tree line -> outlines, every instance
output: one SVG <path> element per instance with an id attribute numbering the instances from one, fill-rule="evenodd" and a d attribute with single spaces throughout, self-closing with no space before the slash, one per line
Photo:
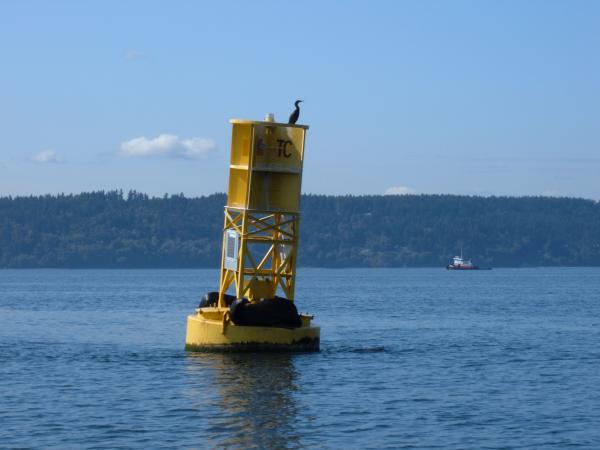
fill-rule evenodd
<path id="1" fill-rule="evenodd" d="M 481 197 L 448 195 L 344 196 L 306 195 L 302 199 L 301 233 L 298 265 L 304 266 L 329 267 L 407 267 L 444 266 L 461 248 L 481 266 L 600 266 L 600 203 L 578 198 L 520 197 Z M 189 199 L 181 194 L 158 198 L 134 191 L 124 193 L 119 190 L 77 194 L 18 197 L 0 197 L 0 268 L 217 268 L 220 262 L 223 209 L 226 199 L 224 193 Z"/>

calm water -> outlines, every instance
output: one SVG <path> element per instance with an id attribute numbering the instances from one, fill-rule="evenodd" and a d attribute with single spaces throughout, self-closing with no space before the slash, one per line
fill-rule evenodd
<path id="1" fill-rule="evenodd" d="M 215 289 L 218 271 L 202 270 L 63 271 L 59 270 L 0 271 L 0 448 L 435 448 L 600 448 L 600 269 L 543 269 L 500 269 L 489 272 L 459 273 L 439 269 L 343 270 L 301 269 L 298 281 L 298 309 L 314 313 L 322 329 L 322 351 L 317 354 L 194 354 L 183 351 L 186 315 L 192 312 L 202 292 Z"/>

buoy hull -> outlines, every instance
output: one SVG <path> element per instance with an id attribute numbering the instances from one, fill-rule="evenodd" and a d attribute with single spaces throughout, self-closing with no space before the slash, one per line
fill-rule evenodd
<path id="1" fill-rule="evenodd" d="M 187 317 L 186 344 L 186 349 L 193 351 L 231 351 L 235 352 L 252 351 L 287 351 L 310 352 L 319 351 L 320 335 L 320 327 L 310 325 L 311 316 L 302 316 L 302 326 L 298 328 L 288 328 L 235 325 L 226 319 L 226 311 L 219 308 L 200 308 L 197 313 Z"/>

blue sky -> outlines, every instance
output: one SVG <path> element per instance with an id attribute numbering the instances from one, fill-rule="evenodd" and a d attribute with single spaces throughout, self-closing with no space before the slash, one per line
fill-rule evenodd
<path id="1" fill-rule="evenodd" d="M 193 197 L 226 190 L 231 118 L 261 119 L 270 112 L 285 122 L 297 97 L 305 100 L 299 122 L 309 124 L 303 192 L 329 194 L 438 193 L 481 195 L 556 195 L 600 198 L 600 1 L 543 1 L 285 2 L 19 1 L 0 1 L 0 195 L 67 193 L 104 189 L 134 189 L 154 195 L 182 192 Z"/>

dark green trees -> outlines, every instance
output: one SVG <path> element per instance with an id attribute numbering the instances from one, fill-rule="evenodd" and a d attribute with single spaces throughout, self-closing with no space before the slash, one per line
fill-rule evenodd
<path id="1" fill-rule="evenodd" d="M 338 197 L 309 195 L 302 198 L 300 265 L 330 267 L 444 266 L 450 257 L 464 249 L 465 256 L 472 257 L 477 264 L 487 266 L 600 265 L 600 204 L 590 200 L 565 198 L 523 197 L 473 197 L 442 195 Z M 220 260 L 222 216 L 225 197 L 222 193 L 198 198 L 189 198 L 179 195 L 150 198 L 145 194 L 132 191 L 125 195 L 119 191 L 53 196 L 0 198 L 0 267 L 140 268 L 153 267 L 204 267 L 217 268 Z"/>

